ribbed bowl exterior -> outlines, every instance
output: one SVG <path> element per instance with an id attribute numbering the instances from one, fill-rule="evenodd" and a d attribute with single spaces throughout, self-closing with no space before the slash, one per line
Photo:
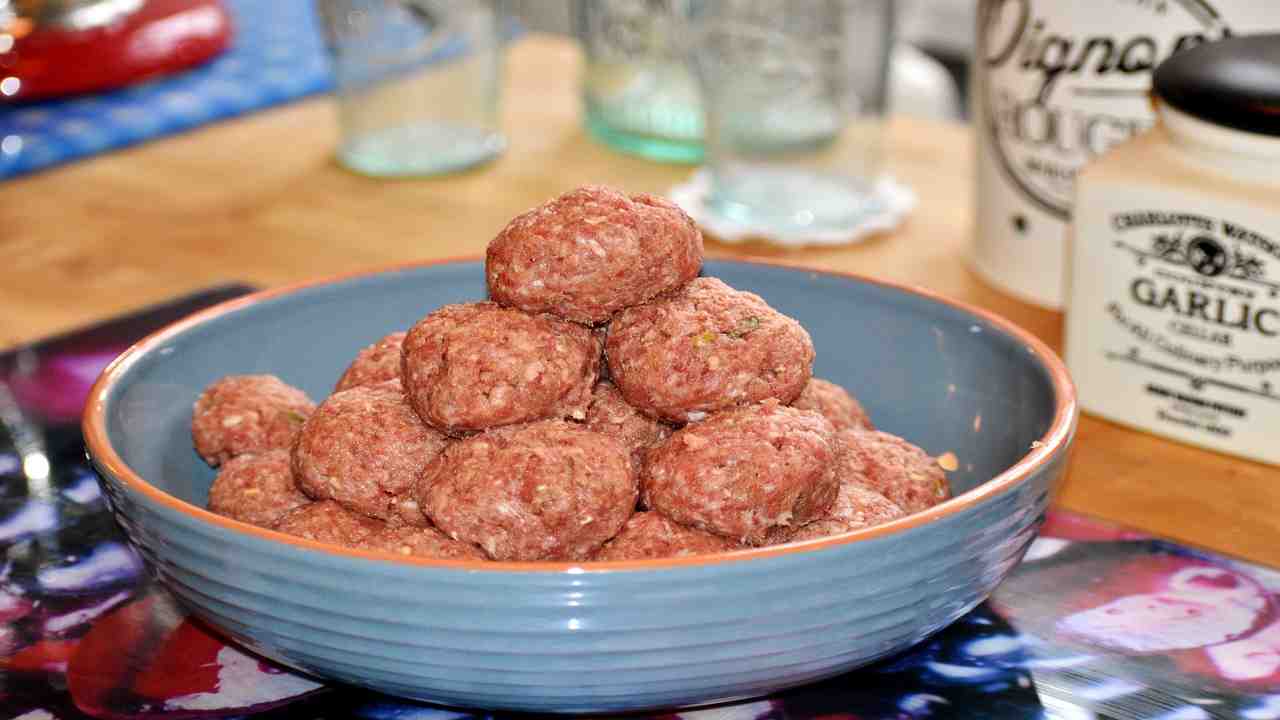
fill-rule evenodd
<path id="1" fill-rule="evenodd" d="M 538 572 L 484 572 L 415 566 L 345 557 L 231 533 L 145 498 L 101 468 L 110 501 L 123 526 L 159 579 L 194 613 L 256 651 L 295 668 L 388 693 L 451 705 L 533 711 L 599 712 L 694 704 L 755 696 L 840 673 L 905 649 L 944 627 L 985 599 L 1019 560 L 1037 530 L 1065 457 L 1061 454 L 1032 473 L 1018 487 L 945 518 L 890 535 L 813 551 L 749 560 L 653 570 Z"/>
<path id="2" fill-rule="evenodd" d="M 477 261 L 410 266 L 272 291 L 232 302 L 176 324 L 141 342 L 109 367 L 91 393 L 84 426 L 87 444 L 117 518 L 159 579 L 194 613 L 260 654 L 316 675 L 441 704 L 491 709 L 587 713 L 673 707 L 757 696 L 842 672 L 905 649 L 951 623 L 986 598 L 1015 565 L 1034 536 L 1068 455 L 1077 413 L 1070 381 L 1054 353 L 1003 320 L 923 292 L 860 278 L 756 263 L 708 261 L 703 271 L 759 294 L 807 327 L 818 350 L 815 373 L 852 389 L 882 426 L 936 452 L 954 449 L 953 499 L 928 511 L 850 536 L 707 558 L 603 564 L 528 566 L 401 559 L 321 546 L 213 516 L 201 509 L 214 473 L 190 448 L 190 406 L 203 387 L 227 373 L 275 372 L 317 398 L 324 396 L 356 351 L 392 329 L 406 328 L 431 309 L 484 296 L 483 270 Z"/>

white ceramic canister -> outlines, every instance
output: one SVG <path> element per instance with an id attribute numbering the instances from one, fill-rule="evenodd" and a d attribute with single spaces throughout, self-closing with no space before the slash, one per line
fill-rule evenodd
<path id="1" fill-rule="evenodd" d="M 1060 308 L 1064 301 L 1065 244 L 1074 198 L 1075 175 L 1085 162 L 1149 127 L 1154 119 L 1147 96 L 1152 68 L 1174 53 L 1214 38 L 1280 29 L 1280 2 L 1266 0 L 980 0 L 972 99 L 977 145 L 974 267 L 990 282 L 1013 295 L 1045 307 Z"/>
<path id="2" fill-rule="evenodd" d="M 1162 64 L 1154 76 L 1156 127 L 1113 149 L 1080 173 L 1072 243 L 1066 358 L 1078 386 L 1081 408 L 1096 415 L 1194 444 L 1280 465 L 1280 33 L 1234 38 L 1197 47 Z"/>

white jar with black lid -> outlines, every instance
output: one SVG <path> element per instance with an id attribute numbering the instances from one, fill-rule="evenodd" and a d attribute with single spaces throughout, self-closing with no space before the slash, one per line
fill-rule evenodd
<path id="1" fill-rule="evenodd" d="M 1280 465 L 1280 33 L 1227 39 L 1185 51 L 1162 63 L 1152 79 L 1157 126 L 1092 162 L 1078 177 L 1071 253 L 1066 353 L 1085 411 L 1187 442 Z"/>

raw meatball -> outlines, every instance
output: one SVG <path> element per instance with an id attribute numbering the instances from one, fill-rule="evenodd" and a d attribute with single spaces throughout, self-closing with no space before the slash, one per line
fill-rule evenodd
<path id="1" fill-rule="evenodd" d="M 224 377 L 206 388 L 193 404 L 192 435 L 196 451 L 211 465 L 216 467 L 237 455 L 289 448 L 297 432 L 315 407 L 305 393 L 284 383 L 273 375 L 240 375 Z"/>
<path id="2" fill-rule="evenodd" d="M 383 531 L 386 527 L 386 523 L 346 509 L 335 501 L 327 500 L 304 505 L 284 515 L 274 526 L 274 530 L 320 542 L 349 547 L 355 547 L 376 533 Z"/>
<path id="3" fill-rule="evenodd" d="M 476 544 L 495 560 L 584 560 L 617 533 L 634 509 L 638 488 L 627 450 L 615 439 L 558 419 L 488 431 L 452 444 L 423 473 L 418 493 L 424 511 L 438 527 L 455 539 Z"/>
<path id="4" fill-rule="evenodd" d="M 800 409 L 816 411 L 826 417 L 837 431 L 851 429 L 874 430 L 873 425 L 861 404 L 841 386 L 819 378 L 812 378 L 807 384 L 791 406 Z"/>
<path id="5" fill-rule="evenodd" d="M 670 427 L 646 416 L 627 404 L 615 386 L 605 380 L 596 385 L 586 419 L 586 427 L 590 430 L 608 435 L 617 439 L 630 451 L 637 473 L 642 466 L 644 454 L 648 448 L 666 439 L 671 433 Z"/>
<path id="6" fill-rule="evenodd" d="M 331 499 L 354 511 L 386 521 L 425 526 L 426 522 L 411 492 L 421 471 L 446 445 L 446 437 L 423 424 L 404 399 L 399 381 L 393 380 L 372 386 L 360 386 L 332 395 L 321 404 L 305 424 L 293 450 L 292 463 L 299 487 L 314 499 Z"/>
<path id="7" fill-rule="evenodd" d="M 786 404 L 796 398 L 810 378 L 814 351 L 809 335 L 797 322 L 771 309 L 758 295 L 734 290 L 716 278 L 698 278 L 674 295 L 620 312 L 610 327 L 606 347 L 611 376 L 628 403 L 649 415 L 677 422 L 697 420 L 714 411 L 774 398 Z"/>
<path id="8" fill-rule="evenodd" d="M 832 465 L 835 458 L 834 432 L 827 420 L 817 413 L 793 409 L 771 402 L 724 411 L 674 433 L 667 442 L 649 451 L 642 482 L 646 505 L 676 521 L 748 544 L 761 545 L 784 540 L 795 529 L 822 516 L 834 501 L 839 484 Z"/>
<path id="9" fill-rule="evenodd" d="M 409 401 L 425 423 L 451 434 L 463 434 L 488 428 L 547 418 L 566 417 L 584 420 L 600 365 L 601 345 L 599 336 L 588 328 L 547 315 L 531 315 L 486 302 L 445 306 L 423 318 L 409 332 L 403 344 L 402 378 Z"/>
<path id="10" fill-rule="evenodd" d="M 824 517 L 801 528 L 789 541 L 808 540 L 851 531 L 882 524 L 906 516 L 900 507 L 877 492 L 862 484 L 858 475 L 842 477 L 836 500 L 830 510 Z"/>
<path id="11" fill-rule="evenodd" d="M 475 546 L 454 540 L 433 527 L 386 526 L 353 545 L 361 549 L 386 552 L 400 555 L 442 559 L 462 559 L 483 560 L 488 559 Z"/>
<path id="12" fill-rule="evenodd" d="M 943 469 L 925 451 L 901 438 L 885 432 L 843 431 L 838 440 L 848 449 L 850 466 L 861 465 L 866 485 L 897 504 L 909 514 L 924 510 L 945 500 L 949 495 L 949 485 Z"/>
<path id="13" fill-rule="evenodd" d="M 593 559 L 598 561 L 649 559 L 665 558 L 725 552 L 742 547 L 725 538 L 700 530 L 683 526 L 656 512 L 639 512 L 631 517 L 620 532 L 597 552 Z"/>
<path id="14" fill-rule="evenodd" d="M 358 386 L 376 384 L 400 377 L 401 361 L 401 348 L 406 332 L 396 332 L 361 350 L 339 380 L 333 392 L 338 392 Z"/>
<path id="15" fill-rule="evenodd" d="M 226 462 L 221 468 L 209 491 L 208 506 L 211 511 L 234 519 L 268 528 L 287 512 L 311 501 L 295 485 L 290 465 L 290 453 L 286 450 L 273 450 L 261 454 L 237 456 Z"/>
<path id="16" fill-rule="evenodd" d="M 628 196 L 606 187 L 588 186 L 573 191 L 513 219 L 486 248 L 486 279 L 492 300 L 530 312 L 549 312 L 578 323 L 597 324 L 606 321 L 618 310 L 641 303 L 684 284 L 699 274 L 704 244 L 696 225 L 682 210 L 665 198 L 649 195 Z"/>

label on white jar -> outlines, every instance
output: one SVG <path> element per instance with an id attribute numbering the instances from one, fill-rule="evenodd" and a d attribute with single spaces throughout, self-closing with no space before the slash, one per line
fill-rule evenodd
<path id="1" fill-rule="evenodd" d="M 983 0 L 979 8 L 978 46 L 972 102 L 978 136 L 976 266 L 992 282 L 1027 299 L 1054 308 L 1064 302 L 1065 241 L 1073 204 L 1076 173 L 1087 161 L 1154 124 L 1148 93 L 1152 69 L 1174 52 L 1223 36 L 1280 28 L 1280 3 L 1251 0 L 1091 0 L 1085 3 L 1056 0 Z"/>
<path id="2" fill-rule="evenodd" d="M 1076 225 L 1075 274 L 1067 330 L 1067 362 L 1078 383 L 1083 409 L 1192 443 L 1280 464 L 1280 277 L 1280 214 L 1243 204 L 1211 203 L 1186 192 L 1100 183 L 1082 188 Z"/>

